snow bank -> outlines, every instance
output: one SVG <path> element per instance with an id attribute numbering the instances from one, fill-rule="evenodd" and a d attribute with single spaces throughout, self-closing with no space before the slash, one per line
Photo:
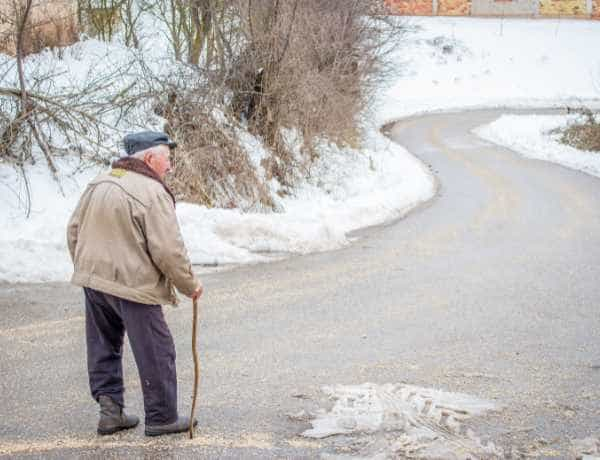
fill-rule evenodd
<path id="1" fill-rule="evenodd" d="M 338 248 L 348 244 L 347 233 L 358 228 L 381 223 L 400 217 L 421 202 L 432 196 L 435 186 L 434 180 L 422 164 L 406 151 L 377 132 L 373 132 L 364 142 L 368 147 L 361 150 L 341 149 L 333 145 L 320 146 L 321 156 L 311 169 L 311 178 L 297 188 L 293 196 L 283 198 L 277 203 L 285 212 L 275 214 L 243 213 L 237 210 L 212 209 L 186 204 L 178 205 L 178 212 L 185 240 L 195 264 L 212 264 L 249 262 L 266 260 L 262 253 L 292 252 L 301 254 Z"/>
<path id="2" fill-rule="evenodd" d="M 560 134 L 551 132 L 556 129 L 565 127 L 580 117 L 576 115 L 567 116 L 563 115 L 504 115 L 500 118 L 489 124 L 477 128 L 473 131 L 484 139 L 509 148 L 521 154 L 526 157 L 548 161 L 560 164 L 567 167 L 585 172 L 600 178 L 600 153 L 582 151 L 559 142 Z"/>
<path id="3" fill-rule="evenodd" d="M 77 160 L 63 160 L 55 162 L 60 174 L 63 195 L 57 183 L 49 176 L 47 165 L 40 160 L 36 165 L 27 167 L 28 185 L 24 180 L 22 175 L 9 166 L 0 164 L 0 281 L 39 282 L 66 280 L 71 276 L 72 269 L 66 243 L 66 224 L 86 184 L 94 177 L 98 170 L 90 169 L 83 171 L 78 170 L 79 164 Z M 26 218 L 28 187 L 32 202 L 30 217 Z"/>

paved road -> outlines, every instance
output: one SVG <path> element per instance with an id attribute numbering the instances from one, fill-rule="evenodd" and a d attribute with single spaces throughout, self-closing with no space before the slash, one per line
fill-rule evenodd
<path id="1" fill-rule="evenodd" d="M 342 250 L 206 275 L 200 342 L 202 366 L 198 438 L 190 442 L 184 435 L 155 440 L 143 438 L 143 428 L 107 438 L 95 437 L 96 409 L 87 392 L 81 292 L 68 284 L 0 285 L 0 415 L 0 457 L 95 458 L 217 458 L 313 458 L 322 453 L 343 452 L 348 440 L 333 438 L 312 442 L 297 435 L 309 425 L 288 419 L 285 414 L 321 406 L 320 385 L 401 382 L 462 392 L 503 403 L 503 411 L 474 421 L 472 427 L 505 447 L 516 446 L 545 457 L 565 458 L 570 439 L 598 434 L 600 417 L 600 265 L 600 180 L 556 165 L 526 159 L 473 137 L 469 129 L 498 117 L 499 112 L 479 111 L 466 113 L 431 115 L 400 122 L 391 131 L 392 136 L 429 164 L 441 183 L 437 198 L 393 225 L 365 230 L 355 244 Z M 181 407 L 188 408 L 193 373 L 189 348 L 191 307 L 187 304 L 165 312 L 176 339 Z M 126 399 L 131 411 L 141 414 L 141 398 L 135 369 L 129 348 L 126 352 Z"/>

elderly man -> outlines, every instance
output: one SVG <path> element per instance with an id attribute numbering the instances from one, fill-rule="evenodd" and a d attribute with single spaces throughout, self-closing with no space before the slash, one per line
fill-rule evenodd
<path id="1" fill-rule="evenodd" d="M 135 427 L 140 419 L 124 414 L 122 363 L 123 338 L 126 331 L 139 372 L 144 402 L 146 435 L 155 436 L 185 431 L 189 426 L 189 417 L 179 416 L 177 409 L 177 388 L 174 343 L 163 315 L 161 304 L 177 302 L 173 286 L 193 300 L 201 296 L 203 287 L 193 273 L 176 218 L 174 196 L 163 181 L 170 168 L 170 151 L 177 146 L 166 134 L 158 132 L 143 132 L 126 136 L 124 142 L 127 155 L 114 163 L 111 171 L 100 175 L 90 183 L 81 198 L 68 224 L 68 246 L 74 265 L 73 283 L 83 287 L 85 296 L 87 356 L 91 394 L 100 406 L 100 418 L 97 431 L 103 435 Z"/>

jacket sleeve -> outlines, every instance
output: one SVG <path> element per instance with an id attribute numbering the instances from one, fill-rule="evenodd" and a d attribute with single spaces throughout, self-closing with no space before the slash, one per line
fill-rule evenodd
<path id="1" fill-rule="evenodd" d="M 67 227 L 67 244 L 71 259 L 74 263 L 75 255 L 75 250 L 77 245 L 79 229 L 80 222 L 81 216 L 81 212 L 83 197 L 81 197 L 78 203 L 69 220 Z"/>
<path id="2" fill-rule="evenodd" d="M 152 259 L 156 265 L 183 295 L 190 297 L 200 284 L 198 280 L 193 273 L 191 265 L 181 233 L 173 204 L 170 197 L 165 193 L 159 193 L 153 201 L 145 216 L 145 231 L 148 250 Z"/>

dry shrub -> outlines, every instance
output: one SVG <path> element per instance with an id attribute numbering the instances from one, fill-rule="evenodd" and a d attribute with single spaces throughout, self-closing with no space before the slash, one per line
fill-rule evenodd
<path id="1" fill-rule="evenodd" d="M 240 0 L 238 6 L 241 16 L 240 20 L 247 40 L 233 63 L 228 83 L 234 92 L 232 109 L 238 116 L 246 118 L 252 131 L 262 136 L 281 161 L 272 161 L 269 172 L 286 185 L 293 181 L 294 157 L 288 150 L 281 136 L 282 128 L 296 128 L 304 140 L 305 161 L 310 162 L 314 157 L 314 142 L 322 136 L 338 143 L 356 145 L 359 137 L 359 116 L 367 109 L 374 89 L 386 75 L 386 55 L 397 41 L 404 29 L 397 19 L 378 14 L 373 2 L 366 0 L 298 0 L 290 1 L 268 0 Z"/>
<path id="2" fill-rule="evenodd" d="M 70 0 L 48 0 L 35 2 L 32 7 L 29 20 L 23 36 L 23 55 L 36 53 L 46 48 L 53 48 L 67 46 L 79 40 L 79 26 L 74 2 Z M 16 26 L 14 19 L 16 17 L 15 9 L 20 7 L 22 2 L 15 0 L 11 0 L 0 6 L 0 52 L 14 56 L 16 52 L 16 42 L 15 38 Z"/>
<path id="3" fill-rule="evenodd" d="M 572 124 L 562 131 L 561 142 L 581 150 L 593 151 L 600 152 L 600 123 L 596 121 L 594 114 L 590 109 L 579 109 L 578 111 L 585 116 L 585 121 Z"/>
<path id="4" fill-rule="evenodd" d="M 227 120 L 217 120 L 209 114 L 210 110 L 203 100 L 200 104 L 192 94 L 180 92 L 176 95 L 172 92 L 168 102 L 156 111 L 168 120 L 165 129 L 179 144 L 173 155 L 173 170 L 167 180 L 177 196 L 185 201 L 213 207 L 231 208 L 236 207 L 247 210 L 273 209 L 273 202 L 267 189 L 257 176 L 245 150 L 241 146 L 234 128 Z"/>

